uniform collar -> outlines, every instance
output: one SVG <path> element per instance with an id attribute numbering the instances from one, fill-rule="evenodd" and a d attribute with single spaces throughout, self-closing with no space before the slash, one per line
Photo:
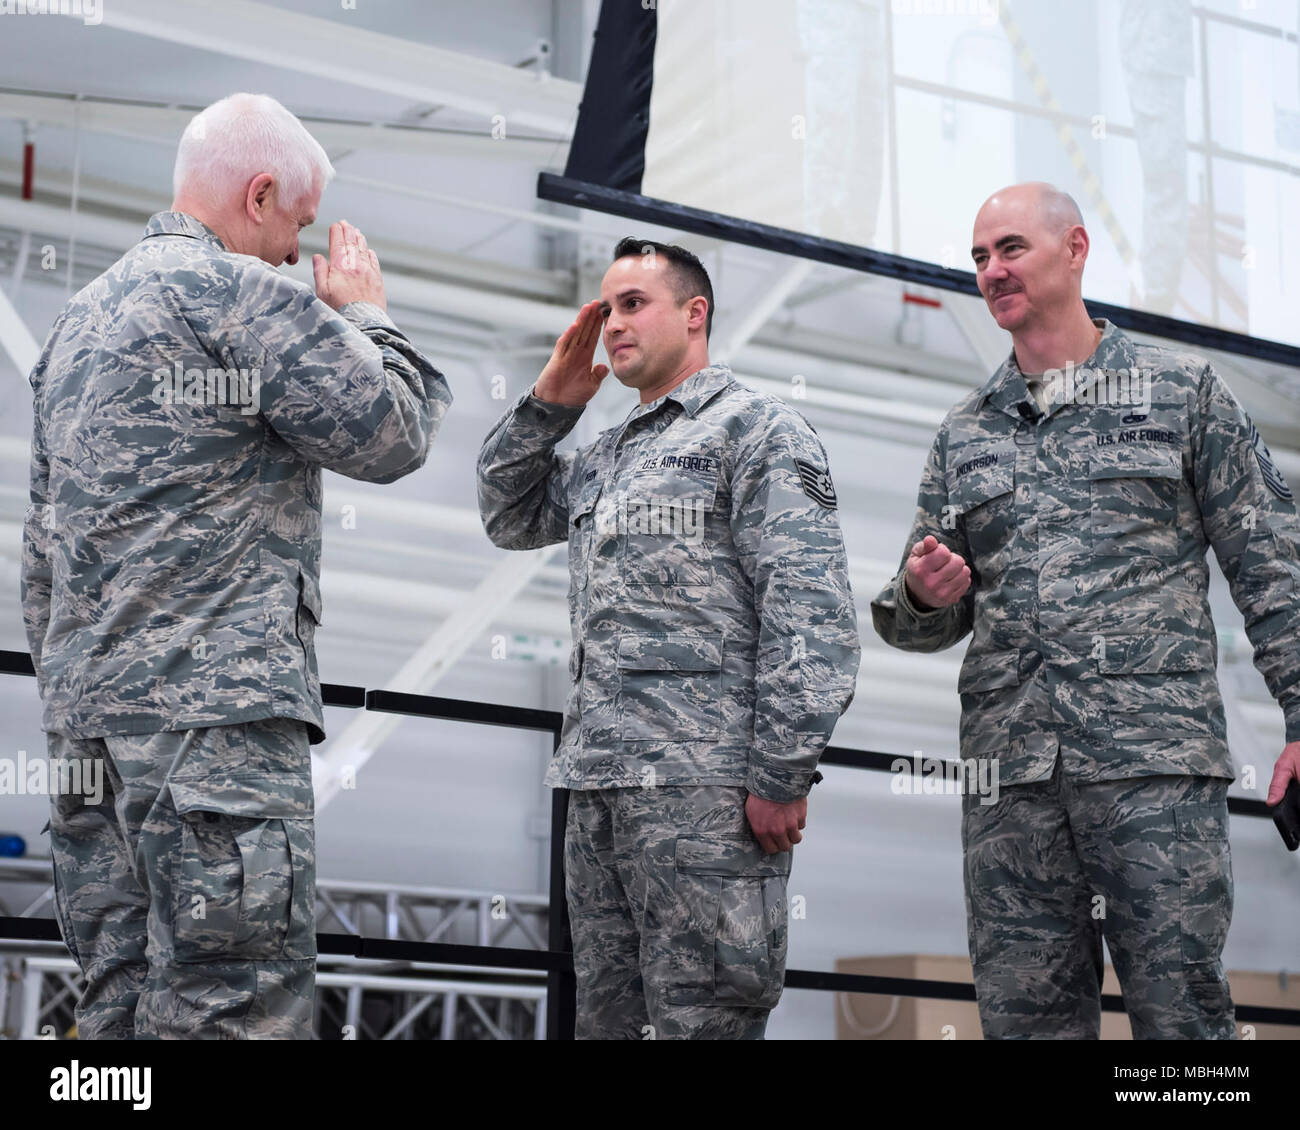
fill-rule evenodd
<path id="1" fill-rule="evenodd" d="M 679 385 L 666 394 L 662 399 L 671 399 L 677 402 L 689 417 L 695 417 L 703 406 L 731 382 L 732 378 L 729 366 L 720 364 L 708 366 L 694 373 Z"/>
<path id="2" fill-rule="evenodd" d="M 980 403 L 988 402 L 992 406 L 1018 419 L 1021 414 L 1018 406 L 1031 400 L 1025 378 L 1018 366 L 1013 349 L 980 392 Z M 1135 354 L 1133 343 L 1117 326 L 1105 319 L 1093 319 L 1093 324 L 1102 331 L 1102 337 L 1092 355 L 1077 366 L 1076 370 L 1097 370 L 1127 369 L 1132 364 Z M 1076 390 L 1083 388 L 1097 378 L 1091 376 L 1076 382 Z"/>
<path id="3" fill-rule="evenodd" d="M 186 213 L 174 211 L 163 211 L 153 215 L 148 222 L 143 238 L 161 235 L 179 235 L 198 239 L 209 243 L 221 251 L 229 250 L 213 230 L 196 218 Z"/>
<path id="4" fill-rule="evenodd" d="M 732 381 L 730 366 L 719 364 L 700 369 L 670 391 L 654 401 L 634 407 L 627 421 L 657 411 L 669 399 L 680 405 L 687 416 L 694 418 L 704 405 Z"/>

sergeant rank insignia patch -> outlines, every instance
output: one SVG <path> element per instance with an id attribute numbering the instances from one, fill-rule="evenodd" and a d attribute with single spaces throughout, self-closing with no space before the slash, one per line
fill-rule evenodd
<path id="1" fill-rule="evenodd" d="M 821 506 L 833 509 L 837 507 L 836 493 L 828 470 L 820 470 L 807 461 L 795 457 L 794 461 L 799 474 L 804 492 Z"/>
<path id="2" fill-rule="evenodd" d="M 1270 454 L 1257 428 L 1252 423 L 1251 430 L 1251 438 L 1256 458 L 1266 485 L 1278 496 L 1287 501 L 1293 500 L 1293 495 L 1281 473 L 1273 462 Z"/>

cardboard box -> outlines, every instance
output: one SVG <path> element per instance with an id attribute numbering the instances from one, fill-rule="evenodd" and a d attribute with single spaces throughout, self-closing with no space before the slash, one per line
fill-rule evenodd
<path id="1" fill-rule="evenodd" d="M 910 997 L 836 993 L 834 1002 L 837 1038 L 897 1040 L 982 1039 L 976 1002 L 936 1000 Z M 972 974 L 968 956 L 894 955 L 837 959 L 834 970 L 839 973 L 972 983 Z M 1228 977 L 1234 1003 L 1300 1009 L 1300 972 L 1291 975 L 1251 971 L 1228 971 Z M 1238 1032 L 1257 1039 L 1300 1040 L 1300 1025 L 1246 1024 L 1238 1020 Z M 1120 1013 L 1102 1012 L 1101 1039 L 1132 1039 L 1127 1016 Z M 1119 987 L 1113 968 L 1107 964 L 1102 993 L 1119 995 Z"/>

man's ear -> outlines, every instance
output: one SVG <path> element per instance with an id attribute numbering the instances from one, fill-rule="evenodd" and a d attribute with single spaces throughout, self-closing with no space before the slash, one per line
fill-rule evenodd
<path id="1" fill-rule="evenodd" d="M 1070 250 L 1071 258 L 1081 270 L 1090 249 L 1090 240 L 1086 230 L 1082 225 L 1075 225 L 1071 230 L 1067 238 L 1067 244 Z"/>
<path id="2" fill-rule="evenodd" d="M 275 180 L 270 174 L 262 173 L 253 178 L 249 183 L 246 194 L 246 211 L 249 219 L 260 225 L 274 209 L 276 196 Z"/>

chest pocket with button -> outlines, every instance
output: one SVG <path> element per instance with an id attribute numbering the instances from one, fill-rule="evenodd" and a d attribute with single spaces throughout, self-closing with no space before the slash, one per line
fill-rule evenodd
<path id="1" fill-rule="evenodd" d="M 1169 557 L 1177 555 L 1179 543 L 1177 520 L 1182 470 L 1179 449 L 1147 450 L 1121 447 L 1092 454 L 1089 464 L 1090 510 L 1090 531 L 1093 556 L 1142 556 Z"/>
<path id="2" fill-rule="evenodd" d="M 635 475 L 628 481 L 624 495 L 619 499 L 620 543 L 620 571 L 624 584 L 631 586 L 711 586 L 715 580 L 710 529 L 718 486 L 719 461 L 713 458 L 711 471 L 691 472 L 659 471 Z"/>
<path id="3" fill-rule="evenodd" d="M 1014 448 L 1005 446 L 1000 448 L 969 450 L 965 455 L 955 454 L 949 456 L 957 473 L 948 493 L 952 519 L 961 521 L 976 570 L 986 578 L 1003 572 L 1007 564 L 1007 553 L 1015 528 L 1014 497 Z M 949 519 L 946 513 L 940 521 Z"/>
<path id="4" fill-rule="evenodd" d="M 584 484 L 570 508 L 568 537 L 569 557 L 570 589 L 571 596 L 586 589 L 588 578 L 590 555 L 595 544 L 594 531 L 597 505 L 603 485 L 598 478 Z"/>

